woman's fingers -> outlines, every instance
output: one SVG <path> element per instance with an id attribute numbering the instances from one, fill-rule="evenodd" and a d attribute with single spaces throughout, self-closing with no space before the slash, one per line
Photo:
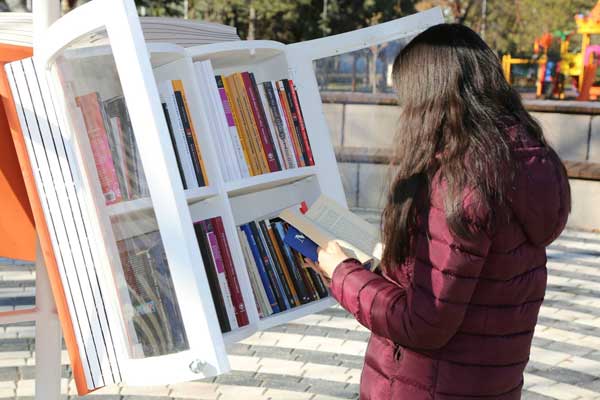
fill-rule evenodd
<path id="1" fill-rule="evenodd" d="M 320 266 L 319 263 L 315 263 L 315 262 L 307 258 L 304 258 L 305 263 L 304 266 L 306 268 L 311 268 L 316 272 L 318 273 L 325 285 L 329 287 L 331 282 L 331 280 Z"/>

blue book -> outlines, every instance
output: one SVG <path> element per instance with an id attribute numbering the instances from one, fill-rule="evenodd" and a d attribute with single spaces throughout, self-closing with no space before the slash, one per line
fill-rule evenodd
<path id="1" fill-rule="evenodd" d="M 318 245 L 313 241 L 307 237 L 301 232 L 294 227 L 290 225 L 284 237 L 284 243 L 291 247 L 293 249 L 297 251 L 305 257 L 315 262 L 319 261 L 318 260 Z"/>
<path id="2" fill-rule="evenodd" d="M 255 240 L 251 230 L 248 224 L 245 224 L 240 226 L 240 227 L 246 236 L 248 240 L 253 257 L 256 263 L 259 274 L 266 293 L 268 299 L 274 313 L 280 312 L 280 308 L 277 301 L 274 293 L 267 273 L 264 266 Z"/>
<path id="3" fill-rule="evenodd" d="M 259 228 L 257 223 L 253 221 L 248 224 L 254 237 L 255 241 L 265 269 L 268 275 L 271 280 L 272 286 L 278 302 L 281 311 L 286 310 L 291 308 L 291 307 L 282 283 L 278 274 L 270 263 L 269 258 L 263 244 L 260 233 Z"/>

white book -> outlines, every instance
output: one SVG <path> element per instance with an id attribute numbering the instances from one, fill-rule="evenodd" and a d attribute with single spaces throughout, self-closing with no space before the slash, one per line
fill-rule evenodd
<path id="1" fill-rule="evenodd" d="M 209 84 L 205 78 L 205 71 L 201 63 L 194 63 L 195 72 L 198 79 L 199 88 L 205 101 L 207 108 L 208 108 L 206 117 L 209 127 L 209 132 L 213 139 L 217 151 L 217 155 L 222 155 L 227 154 L 223 142 L 221 132 L 219 131 L 219 127 L 216 122 L 216 111 L 214 106 Z M 225 159 L 227 157 L 217 156 L 217 160 L 220 165 L 224 180 L 227 181 L 231 180 L 231 175 L 230 170 Z"/>
<path id="2" fill-rule="evenodd" d="M 216 234 L 213 231 L 207 232 L 207 238 L 210 246 L 210 250 L 217 274 L 219 284 L 225 305 L 227 316 L 232 330 L 239 328 L 235 315 L 235 310 L 226 277 L 223 261 L 221 257 L 220 251 L 214 251 L 215 248 L 219 250 Z"/>
<path id="3" fill-rule="evenodd" d="M 244 232 L 238 226 L 238 235 L 240 239 L 242 250 L 246 263 L 249 275 L 254 280 L 258 296 L 256 299 L 261 302 L 261 306 L 265 317 L 273 314 L 273 311 L 261 279 L 258 270 L 258 268 L 255 261 L 247 238 Z"/>
<path id="4" fill-rule="evenodd" d="M 205 61 L 195 63 L 195 68 L 200 80 L 204 86 L 205 92 L 208 94 L 211 111 L 211 118 L 215 126 L 213 130 L 213 137 L 220 147 L 221 151 L 219 161 L 224 171 L 224 178 L 228 181 L 241 179 L 242 175 L 238 159 L 235 155 L 235 150 L 228 124 L 223 106 L 223 101 L 215 79 L 215 74 L 209 59 Z"/>
<path id="5" fill-rule="evenodd" d="M 262 103 L 270 134 L 277 154 L 278 160 L 280 161 L 281 169 L 289 169 L 285 158 L 282 154 L 280 139 L 276 129 L 274 125 L 272 113 L 267 98 L 263 84 L 257 84 L 260 99 Z"/>
<path id="6" fill-rule="evenodd" d="M 278 109 L 280 116 L 282 120 L 282 124 L 284 132 L 284 149 L 286 153 L 288 162 L 290 164 L 290 168 L 297 168 L 298 164 L 296 159 L 291 136 L 287 123 L 285 115 L 279 96 L 279 90 L 277 86 L 275 81 L 271 81 L 271 85 L 274 91 Z"/>
<path id="7" fill-rule="evenodd" d="M 248 274 L 253 295 L 259 316 L 261 319 L 269 315 L 266 311 L 264 307 L 264 303 L 259 291 L 255 276 L 252 269 L 249 259 L 243 244 L 243 239 L 238 231 L 239 238 L 241 243 L 242 250 Z"/>
<path id="8" fill-rule="evenodd" d="M 161 102 L 166 104 L 175 140 L 177 155 L 178 153 L 184 177 L 186 189 L 198 188 L 198 184 L 186 136 L 179 110 L 176 100 L 174 91 L 171 80 L 160 82 L 158 86 Z"/>
<path id="9" fill-rule="evenodd" d="M 229 168 L 231 180 L 238 180 L 242 178 L 242 173 L 239 165 L 239 161 L 236 155 L 235 149 L 223 106 L 223 102 L 220 91 L 216 84 L 215 73 L 212 67 L 210 60 L 205 60 L 203 64 L 205 72 L 205 78 L 209 85 L 213 103 L 215 120 L 219 127 L 220 136 L 222 141 L 225 152 L 223 157 Z"/>

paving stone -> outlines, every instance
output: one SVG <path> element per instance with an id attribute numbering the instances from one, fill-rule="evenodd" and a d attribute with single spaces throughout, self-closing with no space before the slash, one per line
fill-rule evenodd
<path id="1" fill-rule="evenodd" d="M 308 390 L 316 394 L 321 395 L 332 396 L 347 399 L 352 399 L 357 398 L 358 394 L 358 385 L 344 385 L 337 382 L 333 382 L 325 380 L 317 379 L 304 378 L 302 382 L 308 383 L 310 386 Z"/>
<path id="2" fill-rule="evenodd" d="M 220 394 L 217 391 L 218 385 L 213 383 L 208 383 L 196 381 L 191 382 L 179 383 L 171 386 L 170 397 L 177 399 L 197 399 L 216 400 Z"/>

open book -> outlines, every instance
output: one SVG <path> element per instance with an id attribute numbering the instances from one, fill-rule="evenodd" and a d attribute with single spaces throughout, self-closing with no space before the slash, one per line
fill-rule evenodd
<path id="1" fill-rule="evenodd" d="M 281 212 L 280 217 L 319 246 L 326 247 L 328 242 L 335 240 L 344 250 L 349 257 L 354 257 L 362 263 L 369 263 L 369 269 L 373 270 L 377 268 L 381 259 L 382 247 L 379 236 L 379 229 L 351 212 L 326 196 L 321 195 L 311 207 L 303 214 L 296 208 L 288 208 Z"/>

